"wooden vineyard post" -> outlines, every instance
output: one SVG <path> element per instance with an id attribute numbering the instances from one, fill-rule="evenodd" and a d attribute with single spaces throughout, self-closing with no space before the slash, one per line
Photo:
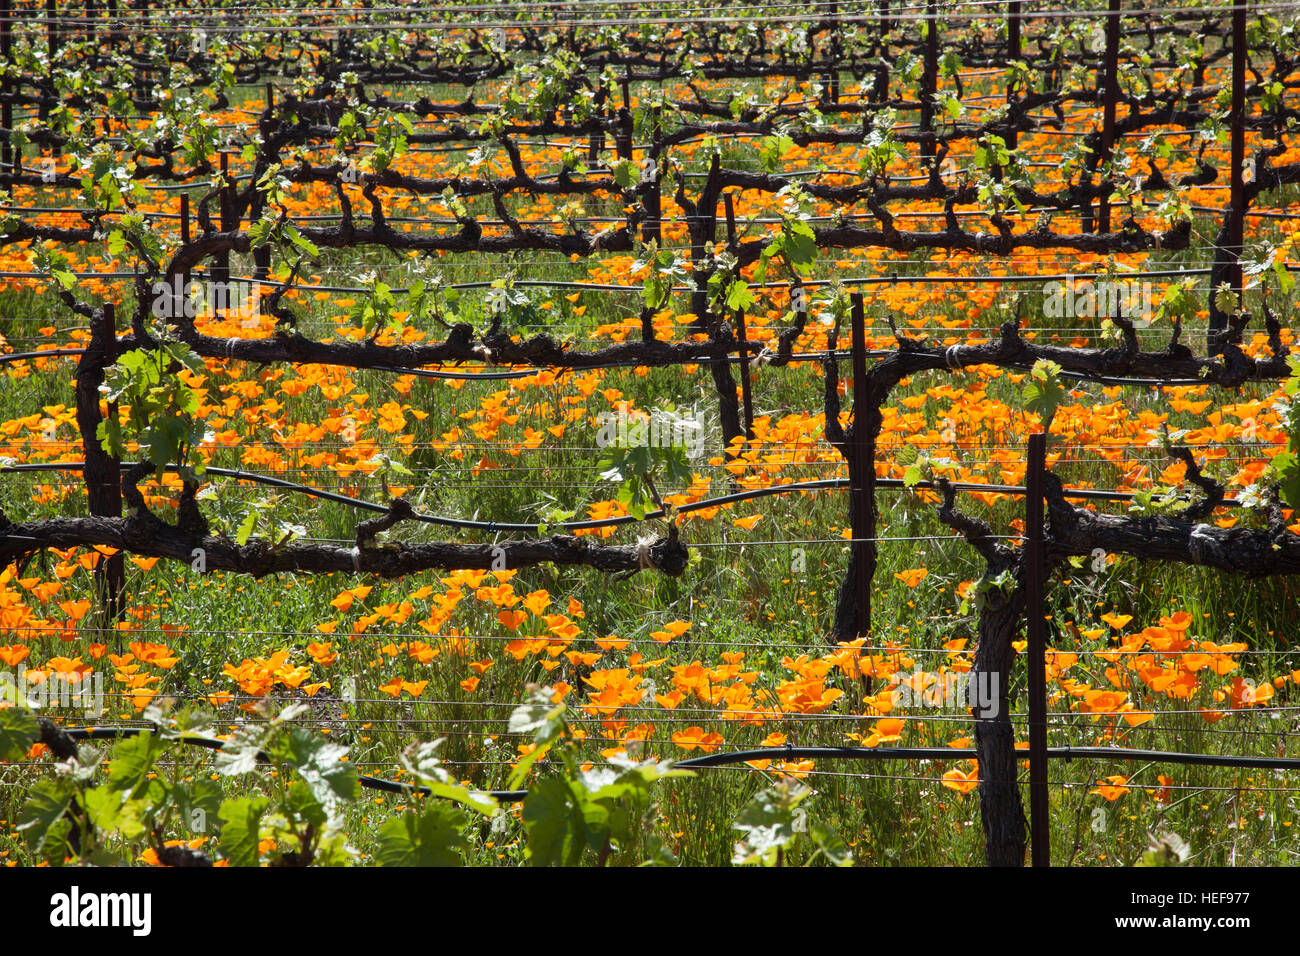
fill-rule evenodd
<path id="1" fill-rule="evenodd" d="M 1243 288 L 1243 275 L 1240 261 L 1244 242 L 1244 192 L 1243 185 L 1246 48 L 1246 4 L 1243 0 L 1233 7 L 1232 78 L 1230 117 L 1230 203 L 1228 223 L 1228 246 L 1227 253 L 1230 264 L 1229 274 L 1231 285 L 1240 300 Z"/>
<path id="2" fill-rule="evenodd" d="M 850 513 L 853 542 L 854 583 L 858 614 L 857 638 L 869 635 L 871 627 L 871 599 L 870 590 L 875 562 L 873 534 L 872 506 L 875 490 L 875 471 L 872 450 L 868 442 L 868 420 L 871 414 L 867 380 L 864 307 L 862 293 L 853 293 L 851 297 L 852 307 L 853 428 L 848 457 L 851 501 Z M 854 639 L 846 635 L 845 640 Z"/>
<path id="3" fill-rule="evenodd" d="M 1118 52 L 1120 32 L 1120 0 L 1109 0 L 1108 13 L 1106 17 L 1102 144 L 1098 164 L 1099 168 L 1112 159 L 1114 149 L 1116 110 L 1119 93 L 1118 68 Z M 1108 234 L 1111 230 L 1111 216 L 1109 198 L 1105 194 L 1099 198 L 1097 232 Z M 1103 184 L 1108 177 L 1103 175 Z"/>
<path id="4" fill-rule="evenodd" d="M 91 343 L 79 360 L 76 376 L 76 417 L 82 440 L 84 460 L 83 479 L 86 485 L 90 513 L 95 516 L 121 517 L 121 463 L 102 448 L 97 433 L 101 421 L 99 389 L 104 380 L 104 369 L 116 360 L 116 318 L 113 304 L 105 304 L 102 312 L 93 318 Z M 123 555 L 119 552 L 98 564 L 95 572 L 98 592 L 104 608 L 106 621 L 116 620 L 121 612 L 124 572 Z M 117 404 L 111 403 L 107 413 L 111 418 L 117 414 Z"/>
<path id="5" fill-rule="evenodd" d="M 1045 660 L 1044 573 L 1045 563 L 1043 532 L 1043 479 L 1045 468 L 1046 433 L 1036 433 L 1029 436 L 1026 475 L 1024 572 L 1029 708 L 1031 852 L 1033 867 L 1050 867 L 1050 823 L 1048 814 L 1047 743 Z"/>

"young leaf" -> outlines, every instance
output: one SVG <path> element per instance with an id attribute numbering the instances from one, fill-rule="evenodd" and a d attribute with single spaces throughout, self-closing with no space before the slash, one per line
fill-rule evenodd
<path id="1" fill-rule="evenodd" d="M 457 867 L 463 865 L 462 853 L 469 845 L 462 832 L 468 821 L 465 814 L 454 806 L 440 802 L 433 802 L 421 813 L 409 810 L 400 817 L 387 820 L 378 830 L 379 845 L 375 854 L 375 861 L 381 866 Z"/>
<path id="2" fill-rule="evenodd" d="M 235 537 L 236 543 L 241 547 L 246 545 L 256 526 L 258 514 L 258 510 L 256 506 L 252 506 L 249 510 L 243 520 L 240 524 Z"/>
<path id="3" fill-rule="evenodd" d="M 40 736 L 39 722 L 34 714 L 25 707 L 15 706 L 0 710 L 0 761 L 19 761 L 25 759 L 27 753 Z"/>
<path id="4" fill-rule="evenodd" d="M 525 800 L 522 814 L 527 833 L 527 853 L 532 866 L 575 866 L 580 863 L 583 850 L 596 841 L 590 824 L 599 824 L 604 811 L 599 805 L 585 803 L 579 797 L 570 781 L 559 777 L 549 777 L 534 784 Z"/>
<path id="5" fill-rule="evenodd" d="M 54 825 L 64 814 L 71 802 L 74 791 L 67 780 L 46 779 L 38 782 L 30 789 L 28 798 L 19 817 L 16 829 L 22 833 L 29 847 L 38 852 L 42 849 Z"/>
<path id="6" fill-rule="evenodd" d="M 1057 377 L 1061 370 L 1060 366 L 1050 360 L 1040 359 L 1033 366 L 1029 380 L 1022 389 L 1028 411 L 1035 413 L 1039 416 L 1044 432 L 1049 431 L 1054 414 L 1066 396 L 1066 390 Z"/>
<path id="7" fill-rule="evenodd" d="M 220 846 L 222 852 L 232 866 L 257 866 L 259 861 L 260 825 L 262 816 L 266 813 L 269 803 L 265 797 L 241 797 L 226 800 L 221 806 L 220 816 L 224 823 L 221 831 Z"/>

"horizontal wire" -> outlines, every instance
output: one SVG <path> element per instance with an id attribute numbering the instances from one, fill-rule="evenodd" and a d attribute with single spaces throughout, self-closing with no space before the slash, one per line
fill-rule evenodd
<path id="1" fill-rule="evenodd" d="M 874 23 L 924 23 L 942 17 L 945 21 L 976 22 L 993 18 L 1004 19 L 998 12 L 963 13 L 958 10 L 915 12 L 848 12 L 795 15 L 763 14 L 763 24 L 803 24 L 815 19 L 840 25 Z M 460 15 L 455 7 L 443 7 L 444 19 L 373 23 L 349 22 L 310 25 L 333 34 L 359 32 L 424 30 L 449 27 L 466 30 L 521 28 L 517 21 L 501 19 L 454 19 Z M 1204 14 L 1222 14 L 1228 11 L 1223 7 L 1170 5 L 1137 10 L 1063 9 L 1033 11 L 1024 15 L 1021 20 L 1086 19 L 1104 20 L 1114 17 L 1130 18 L 1166 16 L 1191 19 Z M 681 23 L 679 16 L 651 16 L 596 18 L 558 17 L 551 21 L 533 19 L 528 26 L 532 29 L 549 26 L 566 29 L 626 26 L 675 26 Z M 240 26 L 208 23 L 203 31 L 217 35 L 242 35 L 248 33 L 298 33 L 305 26 L 261 24 Z M 192 34 L 192 27 L 157 22 L 147 15 L 135 20 L 136 31 L 158 34 Z M 691 15 L 692 25 L 752 23 L 753 15 L 747 12 L 733 16 L 719 15 L 711 9 L 712 16 Z M 1300 6 L 1295 0 L 1250 3 L 1252 12 L 1291 10 Z M 430 15 L 432 8 L 409 12 Z"/>

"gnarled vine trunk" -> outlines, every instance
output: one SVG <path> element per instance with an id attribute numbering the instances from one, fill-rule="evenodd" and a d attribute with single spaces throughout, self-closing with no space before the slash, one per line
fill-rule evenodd
<path id="1" fill-rule="evenodd" d="M 1023 592 L 1017 587 L 1009 596 L 994 588 L 989 591 L 979 614 L 979 640 L 970 686 L 993 688 L 996 711 L 988 717 L 981 717 L 981 708 L 975 708 L 975 733 L 979 764 L 979 792 L 981 817 L 985 838 L 986 863 L 990 866 L 1023 866 L 1026 847 L 1027 824 L 1018 783 L 1018 760 L 1011 717 L 1010 676 L 1014 660 L 1013 642 L 1017 634 L 1023 609 Z M 988 682 L 980 678 L 982 674 L 991 675 Z M 980 701 L 986 708 L 989 702 Z"/>

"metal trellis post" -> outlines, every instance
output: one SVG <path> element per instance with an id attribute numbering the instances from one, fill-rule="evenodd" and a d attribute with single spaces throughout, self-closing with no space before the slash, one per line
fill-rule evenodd
<path id="1" fill-rule="evenodd" d="M 871 557 L 871 505 L 875 490 L 875 475 L 873 457 L 867 440 L 868 420 L 871 414 L 866 363 L 865 320 L 862 293 L 852 293 L 852 309 L 851 337 L 853 376 L 853 430 L 849 453 L 851 507 L 850 511 L 855 571 L 855 589 L 858 612 L 858 637 L 869 635 L 871 626 L 871 601 L 870 588 L 874 562 Z"/>
<path id="2" fill-rule="evenodd" d="M 1228 256 L 1231 261 L 1230 280 L 1234 290 L 1240 297 L 1243 287 L 1243 278 L 1240 260 L 1243 249 L 1244 219 L 1245 207 L 1243 182 L 1246 49 L 1246 2 L 1235 4 L 1233 10 L 1232 77 L 1230 120 L 1230 196 Z"/>
<path id="3" fill-rule="evenodd" d="M 1025 612 L 1027 620 L 1027 653 L 1029 709 L 1031 844 L 1032 866 L 1050 867 L 1050 824 L 1048 812 L 1048 763 L 1046 714 L 1044 586 L 1043 507 L 1043 479 L 1045 468 L 1046 435 L 1040 432 L 1029 436 L 1026 475 L 1024 568 Z"/>
<path id="4" fill-rule="evenodd" d="M 1099 157 L 1099 168 L 1111 160 L 1115 139 L 1116 107 L 1119 93 L 1118 72 L 1118 56 L 1120 15 L 1120 0 L 1109 0 L 1105 37 L 1105 63 L 1102 146 Z M 1107 233 L 1111 231 L 1111 218 L 1109 198 L 1104 195 L 1099 198 L 1098 217 L 1098 232 Z M 1103 185 L 1106 178 L 1103 174 Z"/>

